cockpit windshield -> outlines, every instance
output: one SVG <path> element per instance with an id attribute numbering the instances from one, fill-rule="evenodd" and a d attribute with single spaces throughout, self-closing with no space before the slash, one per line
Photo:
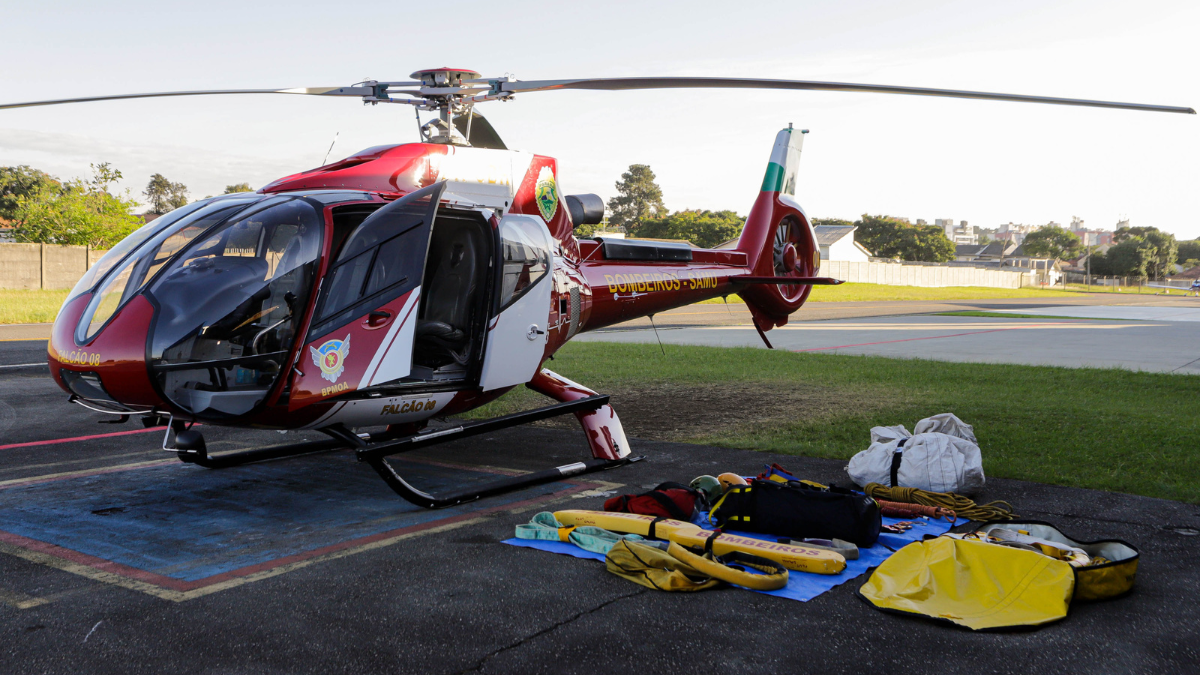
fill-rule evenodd
<path id="1" fill-rule="evenodd" d="M 286 357 L 292 346 L 312 290 L 316 262 L 320 254 L 324 221 L 319 211 L 302 198 L 280 197 L 264 201 L 201 236 L 181 231 L 175 235 L 181 239 L 175 250 L 187 248 L 174 259 L 164 253 L 162 259 L 171 261 L 147 292 L 158 306 L 150 344 L 151 367 L 164 394 L 175 404 L 201 417 L 215 417 L 245 414 L 260 403 L 285 368 Z"/>
<path id="2" fill-rule="evenodd" d="M 69 294 L 66 302 L 92 289 L 93 285 L 129 253 L 152 236 L 204 205 L 204 202 L 195 202 L 172 211 L 149 222 L 123 239 L 110 249 L 93 265 L 82 276 Z"/>
<path id="3" fill-rule="evenodd" d="M 178 217 L 171 217 L 175 212 L 154 221 L 130 237 L 138 236 L 149 227 L 149 232 L 129 248 L 137 247 L 135 252 L 120 261 L 120 256 L 114 256 L 108 266 L 120 264 L 103 281 L 89 303 L 76 329 L 76 340 L 80 345 L 91 340 L 116 312 L 122 306 L 147 284 L 165 263 L 195 237 L 217 223 L 250 204 L 263 198 L 259 195 L 249 195 L 245 198 L 215 200 L 201 204 L 197 208 L 183 207 Z M 165 219 L 166 223 L 159 225 L 159 220 Z M 95 278 L 99 278 L 103 272 L 98 272 Z M 95 266 L 100 267 L 103 260 Z"/>

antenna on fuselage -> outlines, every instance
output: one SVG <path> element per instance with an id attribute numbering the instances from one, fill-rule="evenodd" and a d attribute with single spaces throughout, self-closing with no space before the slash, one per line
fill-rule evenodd
<path id="1" fill-rule="evenodd" d="M 665 356 L 665 349 L 662 344 L 661 339 L 657 331 L 656 325 L 654 324 L 653 313 L 648 316 L 653 328 L 661 350 L 663 355 Z"/>
<path id="2" fill-rule="evenodd" d="M 328 158 L 340 134 L 340 130 L 335 133 L 335 137 L 331 143 L 323 160 L 320 166 L 325 166 L 328 162 Z"/>

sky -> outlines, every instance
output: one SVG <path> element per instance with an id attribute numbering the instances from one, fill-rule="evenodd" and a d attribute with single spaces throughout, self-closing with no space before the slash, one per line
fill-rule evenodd
<path id="1" fill-rule="evenodd" d="M 523 2 L 264 2 L 146 3 L 110 1 L 18 3 L 4 9 L 0 102 L 148 91 L 350 85 L 364 79 L 405 80 L 417 69 L 447 66 L 527 79 L 621 76 L 733 76 L 921 86 L 1200 107 L 1200 58 L 1193 49 L 1200 24 L 1200 2 L 1016 1 L 996 3 L 911 0 L 904 2 Z M 562 192 L 613 196 L 619 175 L 632 163 L 648 164 L 657 175 L 668 208 L 748 211 L 759 188 L 775 133 L 789 123 L 808 129 L 796 196 L 811 217 L 858 218 L 863 212 L 919 219 L 953 218 L 982 227 L 1084 220 L 1088 227 L 1112 229 L 1119 220 L 1158 227 L 1186 240 L 1200 236 L 1200 116 L 858 93 L 727 90 L 669 90 L 654 92 L 543 92 L 478 107 L 510 147 L 558 158 Z M 412 109 L 399 105 L 364 106 L 355 99 L 275 95 L 176 98 L 92 103 L 0 111 L 0 165 L 28 164 L 63 178 L 88 175 L 90 163 L 107 161 L 124 173 L 120 187 L 138 195 L 155 172 L 187 185 L 194 200 L 244 181 L 257 188 L 278 177 L 319 166 L 336 136 L 330 162 L 369 146 L 418 140 Z"/>

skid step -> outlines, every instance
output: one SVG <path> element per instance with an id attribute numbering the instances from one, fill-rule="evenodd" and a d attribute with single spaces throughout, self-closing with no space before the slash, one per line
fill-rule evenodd
<path id="1" fill-rule="evenodd" d="M 368 461 L 437 444 L 456 440 L 574 412 L 596 409 L 607 404 L 610 397 L 606 395 L 596 395 L 576 400 L 485 420 L 464 423 L 448 428 L 430 431 L 373 446 L 357 450 L 357 456 L 360 461 Z"/>

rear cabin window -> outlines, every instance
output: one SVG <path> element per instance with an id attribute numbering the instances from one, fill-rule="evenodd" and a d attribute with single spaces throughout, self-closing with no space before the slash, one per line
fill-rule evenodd
<path id="1" fill-rule="evenodd" d="M 502 272 L 500 303 L 501 310 L 514 302 L 547 273 L 550 265 L 550 252 L 545 234 L 536 223 L 529 220 L 512 218 L 501 222 L 501 238 Z"/>

